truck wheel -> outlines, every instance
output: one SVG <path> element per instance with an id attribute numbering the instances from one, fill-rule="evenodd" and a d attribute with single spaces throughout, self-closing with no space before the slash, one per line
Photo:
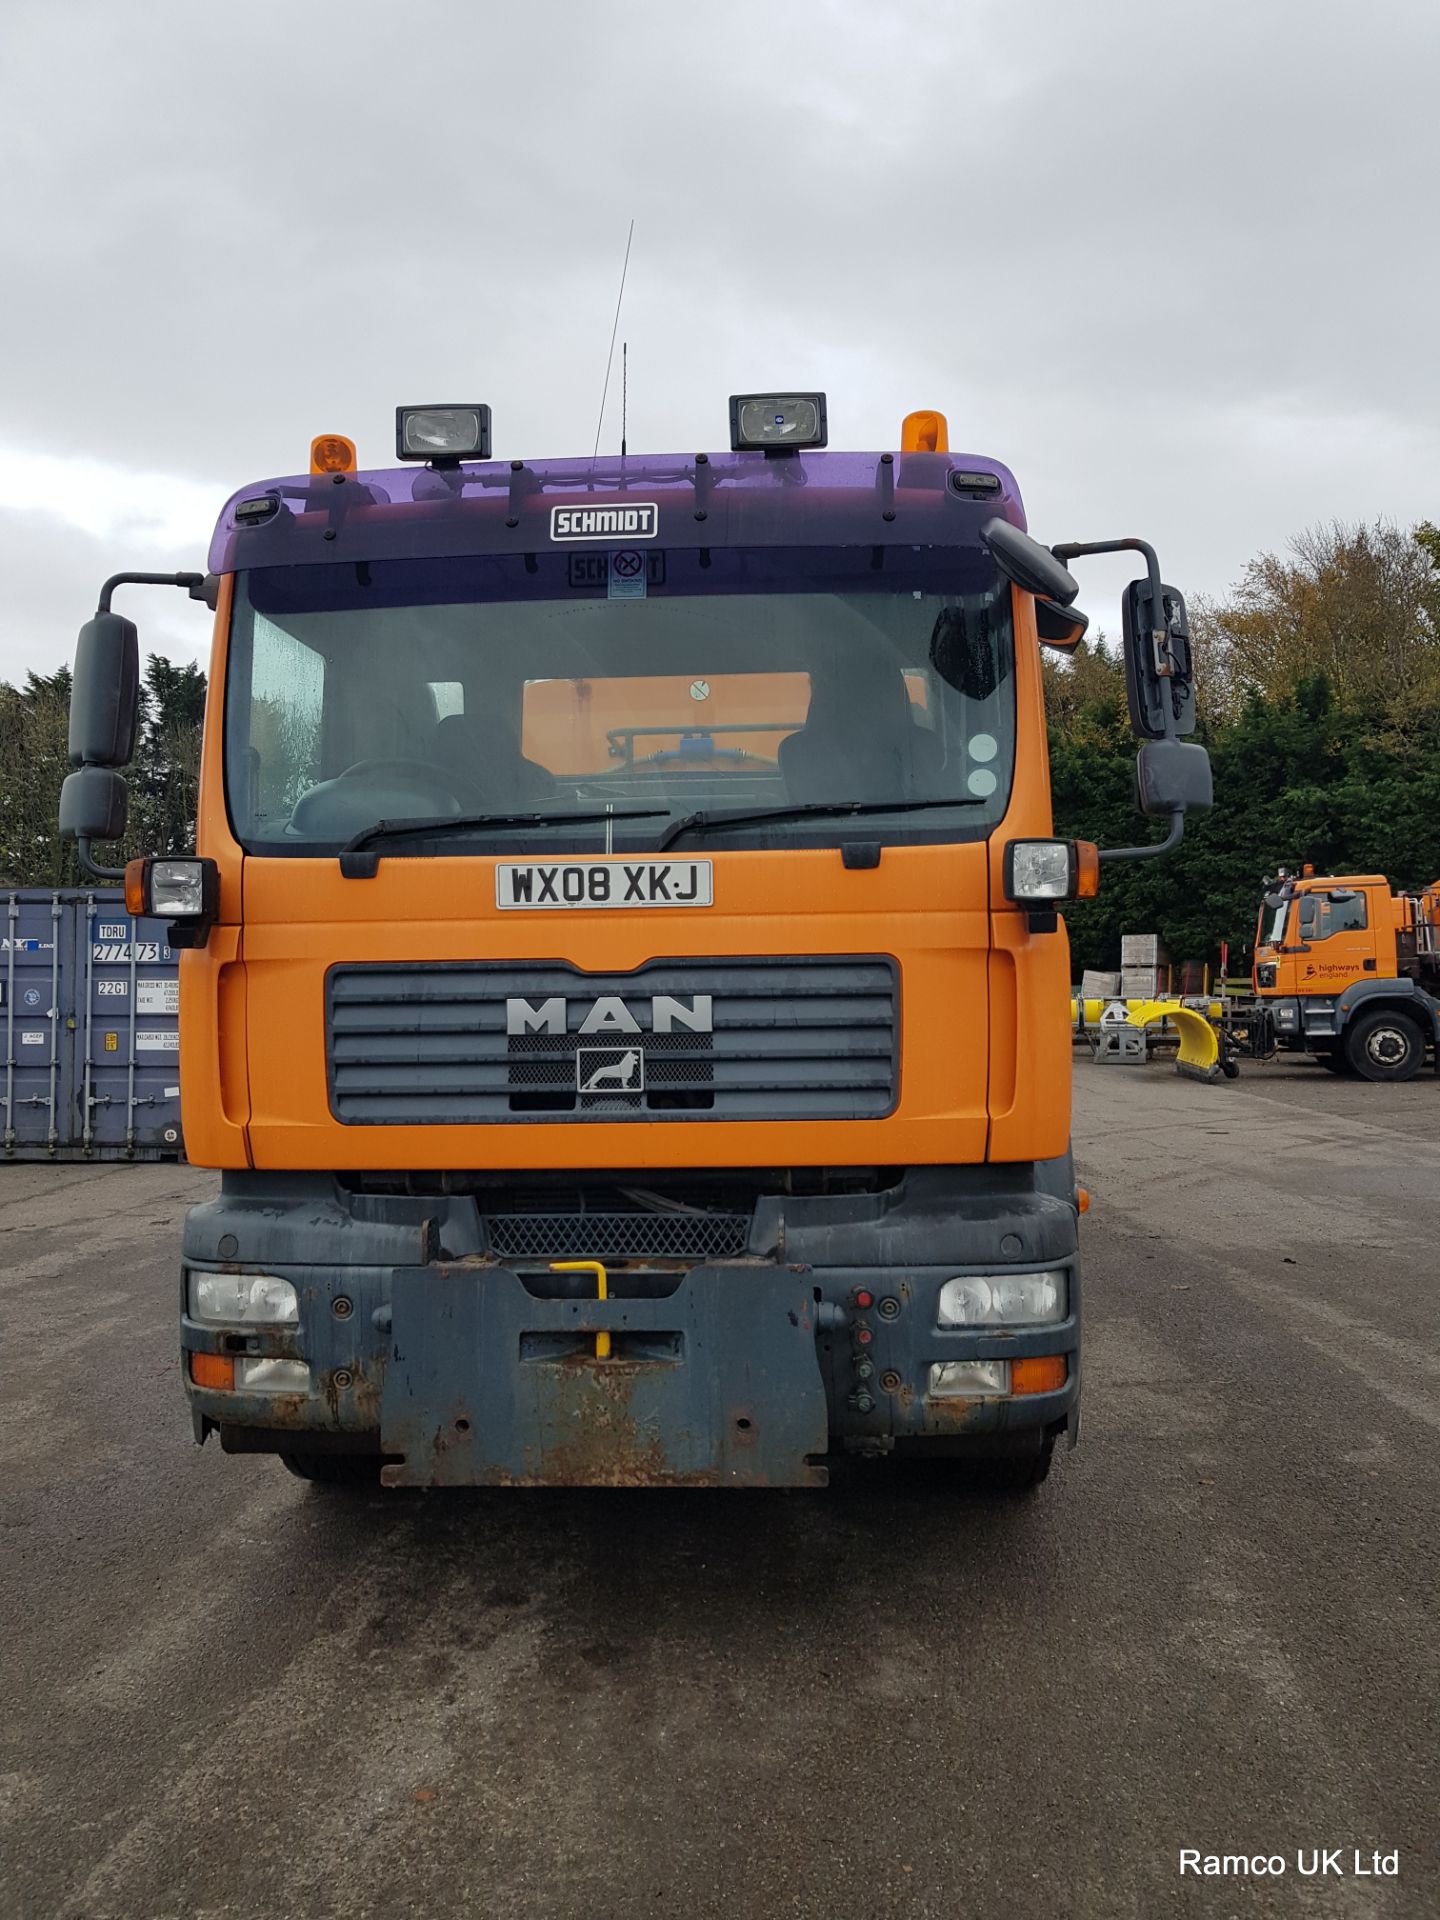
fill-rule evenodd
<path id="1" fill-rule="evenodd" d="M 1346 1053 L 1354 1071 L 1369 1081 L 1404 1081 L 1414 1077 L 1423 1063 L 1424 1043 L 1416 1025 L 1403 1014 L 1378 1010 L 1359 1016 L 1351 1027 L 1346 1040 Z"/>
<path id="2" fill-rule="evenodd" d="M 987 1460 L 977 1466 L 974 1481 L 977 1490 L 1007 1497 L 1023 1496 L 1038 1488 L 1047 1478 L 1051 1468 L 1054 1446 L 1054 1436 L 1046 1436 L 1036 1451 L 1013 1456 Z"/>
<path id="3" fill-rule="evenodd" d="M 382 1461 L 378 1455 L 331 1453 L 284 1452 L 278 1456 L 290 1474 L 310 1482 L 328 1485 L 353 1487 L 378 1486 Z"/>

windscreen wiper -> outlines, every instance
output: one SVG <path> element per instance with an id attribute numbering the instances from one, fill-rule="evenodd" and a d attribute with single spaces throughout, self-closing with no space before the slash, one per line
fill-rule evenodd
<path id="1" fill-rule="evenodd" d="M 950 799 L 904 800 L 876 803 L 848 802 L 826 803 L 799 803 L 782 807 L 747 810 L 699 811 L 673 821 L 658 837 L 655 851 L 665 851 L 686 833 L 719 831 L 734 825 L 785 820 L 818 815 L 851 817 L 940 808 L 984 805 L 986 799 L 977 795 Z"/>
<path id="2" fill-rule="evenodd" d="M 387 820 L 378 821 L 355 835 L 341 851 L 347 854 L 367 848 L 379 839 L 410 838 L 432 838 L 509 826 L 542 826 L 581 824 L 666 816 L 668 808 L 607 811 L 582 811 L 559 814 L 525 813 L 501 813 Z"/>

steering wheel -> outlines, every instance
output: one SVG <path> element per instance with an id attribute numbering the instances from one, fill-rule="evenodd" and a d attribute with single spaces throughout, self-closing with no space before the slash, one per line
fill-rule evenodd
<path id="1" fill-rule="evenodd" d="M 447 806 L 453 806 L 457 813 L 488 810 L 488 804 L 480 788 L 462 776 L 425 761 L 397 757 L 362 760 L 344 769 L 337 778 L 343 781 L 367 776 L 396 777 L 413 784 L 422 798 L 437 797 L 433 810 L 437 815 L 444 813 Z"/>

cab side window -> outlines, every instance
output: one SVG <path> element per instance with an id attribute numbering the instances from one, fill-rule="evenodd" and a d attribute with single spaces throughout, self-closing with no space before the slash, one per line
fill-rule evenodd
<path id="1" fill-rule="evenodd" d="M 1367 925 L 1366 899 L 1364 894 L 1357 892 L 1339 900 L 1323 895 L 1317 899 L 1314 921 L 1307 933 L 1311 940 L 1323 940 L 1339 933 L 1365 929 Z"/>

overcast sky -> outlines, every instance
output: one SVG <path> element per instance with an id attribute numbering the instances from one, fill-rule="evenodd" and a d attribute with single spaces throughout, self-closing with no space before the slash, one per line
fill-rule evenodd
<path id="1" fill-rule="evenodd" d="M 1017 472 L 1033 530 L 1048 540 L 1148 534 L 1176 586 L 1220 593 L 1254 553 L 1321 519 L 1440 517 L 1440 249 L 1434 239 L 1440 177 L 1440 0 L 728 0 L 701 8 L 673 1 L 293 0 L 283 5 L 6 0 L 0 17 L 0 365 L 0 679 L 64 661 L 108 571 L 199 567 L 222 501 L 243 482 L 304 469 L 313 433 L 340 430 L 358 441 L 362 464 L 388 464 L 397 402 L 488 399 L 499 457 L 581 454 L 592 448 L 626 228 L 637 223 L 621 331 L 630 346 L 629 447 L 642 452 L 725 446 L 728 394 L 782 383 L 827 389 L 832 446 L 894 448 L 905 411 L 933 405 L 949 414 L 952 447 L 1002 458 Z M 208 617 L 175 594 L 152 590 L 125 602 L 149 646 L 204 661 Z M 1125 568 L 1089 564 L 1081 602 L 1111 630 Z M 619 445 L 616 384 L 603 444 Z"/>

